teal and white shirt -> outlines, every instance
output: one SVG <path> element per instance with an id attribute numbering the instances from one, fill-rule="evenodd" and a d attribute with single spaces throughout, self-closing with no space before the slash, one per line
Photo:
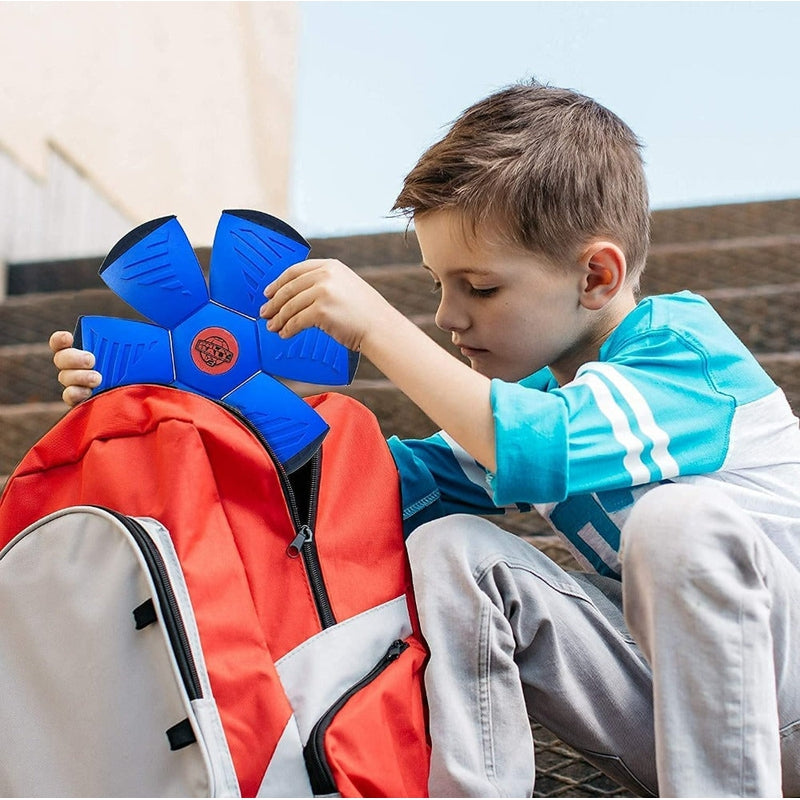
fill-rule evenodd
<path id="1" fill-rule="evenodd" d="M 496 433 L 497 470 L 489 474 L 443 431 L 424 440 L 389 440 L 401 476 L 406 532 L 433 518 L 459 512 L 483 514 L 535 507 L 566 540 L 582 566 L 618 578 L 620 530 L 636 498 L 659 483 L 682 481 L 716 486 L 747 512 L 800 570 L 800 430 L 786 398 L 706 300 L 689 292 L 643 299 L 603 344 L 597 361 L 583 365 L 570 383 L 559 387 L 547 368 L 516 384 L 493 379 L 491 397 Z"/>

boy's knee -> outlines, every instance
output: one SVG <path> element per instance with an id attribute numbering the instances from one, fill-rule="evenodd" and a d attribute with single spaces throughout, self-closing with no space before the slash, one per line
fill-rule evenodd
<path id="1" fill-rule="evenodd" d="M 753 525 L 736 504 L 720 491 L 710 487 L 685 484 L 665 484 L 649 491 L 635 504 L 628 519 L 623 527 L 620 553 L 623 569 L 647 570 L 656 580 L 659 575 L 668 576 L 678 570 L 685 572 L 696 566 L 707 566 L 710 559 L 718 560 L 750 549 L 755 535 Z"/>
<path id="2" fill-rule="evenodd" d="M 459 543 L 463 537 L 463 525 L 459 525 L 458 521 L 462 515 L 454 515 L 433 520 L 425 523 L 416 528 L 406 541 L 406 547 L 411 564 L 426 562 L 432 559 L 439 560 L 447 553 L 453 551 L 457 552 L 460 548 Z"/>
<path id="3" fill-rule="evenodd" d="M 544 559 L 548 558 L 520 538 L 499 528 L 488 520 L 468 514 L 454 514 L 423 524 L 412 533 L 405 543 L 415 579 L 426 575 L 438 580 L 474 574 L 481 565 L 496 561 L 520 560 L 529 561 L 538 556 Z"/>

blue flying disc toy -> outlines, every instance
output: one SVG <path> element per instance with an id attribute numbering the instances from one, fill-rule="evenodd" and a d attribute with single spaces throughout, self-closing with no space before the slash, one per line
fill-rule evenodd
<path id="1" fill-rule="evenodd" d="M 80 316 L 75 333 L 75 346 L 93 352 L 102 380 L 99 390 L 141 382 L 171 385 L 219 400 L 241 412 L 263 436 L 288 473 L 298 469 L 318 448 L 329 429 L 322 417 L 277 378 L 327 385 L 347 385 L 353 380 L 359 355 L 345 348 L 321 330 L 312 327 L 286 340 L 268 330 L 259 315 L 264 289 L 288 267 L 306 258 L 311 248 L 304 238 L 283 221 L 258 211 L 230 210 L 222 212 L 211 251 L 209 288 L 192 247 L 175 216 L 159 218 L 137 227 L 116 244 L 100 266 L 99 276 L 119 296 L 153 323 L 98 316 Z"/>

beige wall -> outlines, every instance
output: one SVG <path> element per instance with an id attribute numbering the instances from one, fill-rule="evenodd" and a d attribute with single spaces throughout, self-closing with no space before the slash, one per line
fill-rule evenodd
<path id="1" fill-rule="evenodd" d="M 99 196 L 133 225 L 164 214 L 177 214 L 194 244 L 209 244 L 221 209 L 235 207 L 257 208 L 280 216 L 287 214 L 297 32 L 297 8 L 292 2 L 0 2 L 0 149 L 35 181 L 46 184 L 54 150 L 66 159 Z"/>

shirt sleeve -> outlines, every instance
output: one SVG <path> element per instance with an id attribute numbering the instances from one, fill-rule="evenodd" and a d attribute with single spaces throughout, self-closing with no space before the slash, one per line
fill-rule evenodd
<path id="1" fill-rule="evenodd" d="M 400 475 L 404 531 L 406 536 L 424 522 L 454 513 L 487 514 L 502 514 L 507 509 L 495 506 L 488 474 L 484 468 L 443 431 L 424 439 L 401 440 L 392 436 L 388 442 Z M 513 504 L 515 510 L 531 510 L 528 504 Z"/>
<path id="2" fill-rule="evenodd" d="M 710 473 L 720 468 L 726 456 L 737 398 L 733 385 L 745 386 L 752 396 L 754 381 L 766 393 L 772 384 L 746 350 L 729 347 L 713 355 L 690 336 L 665 330 L 645 333 L 611 360 L 583 365 L 571 383 L 546 391 L 493 380 L 491 398 L 496 430 L 497 473 L 489 478 L 495 504 L 515 502 L 543 503 L 560 502 L 570 495 L 619 489 L 666 480 L 682 475 Z"/>

